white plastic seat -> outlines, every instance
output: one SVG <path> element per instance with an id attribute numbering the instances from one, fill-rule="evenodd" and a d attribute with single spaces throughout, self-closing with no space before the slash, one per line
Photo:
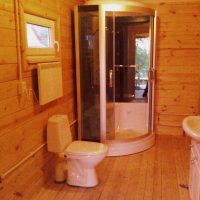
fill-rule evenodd
<path id="1" fill-rule="evenodd" d="M 74 154 L 72 155 L 92 156 L 106 153 L 108 149 L 109 148 L 105 145 L 101 143 L 94 142 L 82 141 L 74 141 L 64 150 L 64 154 L 67 156 L 68 155 Z"/>

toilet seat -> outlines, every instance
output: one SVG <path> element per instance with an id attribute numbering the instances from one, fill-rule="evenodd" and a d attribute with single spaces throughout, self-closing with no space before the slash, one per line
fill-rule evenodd
<path id="1" fill-rule="evenodd" d="M 108 146 L 101 143 L 94 142 L 82 141 L 75 141 L 71 143 L 70 144 L 66 149 L 65 149 L 63 153 L 67 156 L 67 155 L 71 155 L 88 156 L 93 156 L 106 153 L 108 150 Z"/>

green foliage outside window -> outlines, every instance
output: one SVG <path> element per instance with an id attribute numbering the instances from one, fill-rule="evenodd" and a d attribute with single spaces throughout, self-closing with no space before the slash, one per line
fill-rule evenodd
<path id="1" fill-rule="evenodd" d="M 147 38 L 136 38 L 135 44 L 136 46 L 135 56 L 136 70 L 136 76 L 139 78 L 146 78 L 148 77 L 148 73 L 149 57 L 149 38 L 145 37 Z"/>

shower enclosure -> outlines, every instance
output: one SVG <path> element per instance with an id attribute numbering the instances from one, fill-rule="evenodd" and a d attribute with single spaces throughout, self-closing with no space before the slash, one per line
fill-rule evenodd
<path id="1" fill-rule="evenodd" d="M 80 140 L 99 141 L 108 144 L 109 148 L 108 155 L 113 156 L 125 155 L 142 151 L 149 148 L 154 144 L 155 136 L 153 130 L 153 106 L 154 88 L 155 26 L 155 11 L 141 4 L 132 2 L 126 3 L 118 1 L 115 3 L 104 3 L 107 1 L 89 1 L 84 5 L 75 8 L 75 25 L 76 59 L 77 93 L 78 119 L 78 136 Z"/>

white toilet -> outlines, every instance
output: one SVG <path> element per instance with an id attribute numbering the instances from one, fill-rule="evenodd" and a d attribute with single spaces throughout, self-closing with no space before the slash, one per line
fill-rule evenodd
<path id="1" fill-rule="evenodd" d="M 67 169 L 67 183 L 70 185 L 75 186 L 88 187 L 92 187 L 98 184 L 95 167 L 98 164 L 104 159 L 108 151 L 108 147 L 102 143 L 81 141 L 73 141 L 72 143 L 72 138 L 68 119 L 67 115 L 54 115 L 49 118 L 47 126 L 47 139 L 48 151 L 55 153 L 57 153 L 60 157 L 64 158 L 64 161 L 58 163 L 56 167 L 55 177 L 57 182 L 64 182 L 66 178 L 65 174 Z"/>

